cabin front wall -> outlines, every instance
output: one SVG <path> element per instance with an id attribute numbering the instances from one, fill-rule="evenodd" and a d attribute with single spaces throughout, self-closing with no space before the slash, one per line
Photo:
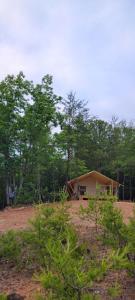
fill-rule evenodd
<path id="1" fill-rule="evenodd" d="M 100 192 L 104 192 L 107 191 L 107 185 L 104 185 L 99 181 L 94 178 L 85 178 L 87 179 L 83 179 L 79 181 L 74 184 L 74 194 L 75 194 L 77 198 L 82 199 L 86 197 L 87 196 L 89 196 L 96 195 L 97 187 L 98 184 L 100 187 Z M 79 186 L 84 186 L 86 187 L 86 191 L 85 195 L 80 195 Z"/>

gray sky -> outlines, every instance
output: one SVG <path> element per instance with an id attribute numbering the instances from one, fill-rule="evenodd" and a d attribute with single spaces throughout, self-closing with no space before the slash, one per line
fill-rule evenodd
<path id="1" fill-rule="evenodd" d="M 87 100 L 91 113 L 106 120 L 110 120 L 113 114 L 121 119 L 135 120 L 135 18 L 135 0 L 29 0 L 0 0 L 0 80 L 9 73 L 15 74 L 21 70 L 25 73 L 28 78 L 36 81 L 40 81 L 41 77 L 48 73 L 53 75 L 54 79 L 54 88 L 57 93 L 65 97 L 70 90 L 76 91 L 78 98 Z"/>

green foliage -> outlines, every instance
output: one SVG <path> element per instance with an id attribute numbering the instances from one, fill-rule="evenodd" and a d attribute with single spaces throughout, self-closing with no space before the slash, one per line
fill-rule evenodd
<path id="1" fill-rule="evenodd" d="M 108 295 L 112 298 L 110 299 L 115 299 L 117 297 L 121 295 L 121 287 L 120 286 L 116 281 L 115 284 L 111 287 L 108 288 Z"/>
<path id="2" fill-rule="evenodd" d="M 37 246 L 39 256 L 43 258 L 44 262 L 42 265 L 44 268 L 40 274 L 41 275 L 36 275 L 36 279 L 40 282 L 45 291 L 45 297 L 43 294 L 43 299 L 65 299 L 96 299 L 95 294 L 91 292 L 88 296 L 87 289 L 93 287 L 94 282 L 103 280 L 110 268 L 113 269 L 116 265 L 114 262 L 116 258 L 113 260 L 111 256 L 105 259 L 95 261 L 86 254 L 86 248 L 80 243 L 76 234 L 72 227 L 69 224 L 69 218 L 65 207 L 62 205 L 61 209 L 52 209 L 41 206 L 39 215 L 34 222 L 34 232 L 36 239 L 35 241 Z M 119 255 L 114 254 L 117 257 L 117 261 L 123 258 Z"/>
<path id="3" fill-rule="evenodd" d="M 104 234 L 103 235 L 104 242 L 109 244 L 117 248 L 118 247 L 122 247 L 126 242 L 126 226 L 123 221 L 122 213 L 121 212 L 118 208 L 114 206 L 113 202 L 107 201 L 103 203 L 101 211 L 101 216 L 100 223 L 103 229 Z"/>
<path id="4" fill-rule="evenodd" d="M 96 282 L 103 281 L 109 270 L 128 270 L 130 274 L 134 275 L 135 266 L 134 261 L 134 219 L 131 219 L 126 232 L 127 236 L 126 245 L 121 244 L 121 248 L 109 251 L 109 255 L 104 256 L 103 258 L 94 256 L 87 252 L 87 248 L 80 240 L 74 228 L 70 224 L 70 220 L 67 206 L 63 202 L 57 206 L 56 203 L 51 205 L 47 204 L 45 205 L 41 204 L 36 207 L 37 212 L 35 217 L 31 222 L 31 228 L 25 231 L 18 233 L 11 231 L 5 234 L 0 237 L 0 257 L 9 261 L 12 261 L 21 265 L 28 264 L 37 269 L 37 272 L 34 276 L 35 280 L 39 281 L 43 288 L 43 293 L 36 296 L 37 300 L 52 299 L 66 300 L 70 299 L 77 300 L 90 299 L 94 300 L 99 298 L 95 293 L 94 287 Z M 109 239 L 116 234 L 115 230 L 121 233 L 121 219 L 118 211 L 113 208 L 113 203 L 109 201 L 103 203 L 99 200 L 98 203 L 102 204 L 100 211 L 100 220 L 104 220 L 103 225 L 105 229 Z M 120 290 L 119 286 L 116 284 L 108 289 L 108 293 L 110 297 L 114 298 L 119 294 Z M 106 219 L 107 213 L 114 214 L 112 218 Z M 119 233 L 117 233 L 116 237 L 119 241 L 121 237 Z M 90 205 L 90 213 L 93 212 L 93 204 L 92 207 Z M 116 248 L 117 239 L 116 243 L 112 246 Z"/>
<path id="5" fill-rule="evenodd" d="M 78 159 L 80 158 L 72 158 L 72 160 L 70 162 L 70 178 L 74 178 L 83 174 L 87 173 L 89 170 L 86 165 L 86 162 L 83 160 Z"/>
<path id="6" fill-rule="evenodd" d="M 110 217 L 114 218 L 114 214 L 113 217 L 110 213 L 110 210 L 111 208 L 115 215 L 117 210 L 113 208 L 113 202 L 117 201 L 116 200 L 116 197 L 112 195 L 111 191 L 108 195 L 106 192 L 101 192 L 101 188 L 100 185 L 97 185 L 96 188 L 96 194 L 92 196 L 88 197 L 88 205 L 85 209 L 81 204 L 80 209 L 80 215 L 90 221 L 94 222 L 96 229 L 97 232 L 99 223 L 101 225 L 109 231 L 110 228 L 107 228 L 107 226 L 112 226 L 112 219 L 109 220 L 109 216 Z M 108 213 L 109 211 L 109 215 Z"/>
<path id="7" fill-rule="evenodd" d="M 35 192 L 34 186 L 31 182 L 27 182 L 29 183 L 23 184 L 23 186 L 20 190 L 18 194 L 16 196 L 15 204 L 31 204 L 37 201 L 36 195 Z"/>
<path id="8" fill-rule="evenodd" d="M 96 232 L 98 229 L 98 225 L 100 222 L 101 211 L 101 207 L 102 203 L 95 197 L 91 197 L 88 201 L 88 207 L 84 208 L 81 204 L 80 209 L 80 213 L 81 217 L 86 219 L 91 222 L 91 221 L 94 222 L 96 228 Z"/>
<path id="9" fill-rule="evenodd" d="M 114 261 L 114 267 L 119 269 L 122 268 L 128 270 L 131 275 L 135 277 L 135 218 L 134 216 L 130 219 L 128 224 L 127 225 L 124 223 L 122 215 L 120 211 L 117 207 L 115 207 L 113 203 L 109 201 L 103 203 L 103 205 L 101 209 L 101 214 L 100 223 L 102 227 L 103 231 L 103 236 L 102 236 L 104 244 L 109 244 L 109 245 L 114 247 L 112 248 L 118 249 L 117 251 L 112 253 L 112 261 Z"/>
<path id="10" fill-rule="evenodd" d="M 98 282 L 102 281 L 105 275 L 106 275 L 109 268 L 110 267 L 108 263 L 108 260 L 103 258 L 100 262 L 95 260 L 95 261 L 93 260 L 91 264 L 91 266 L 89 272 L 89 281 L 90 279 L 93 283 L 96 280 Z"/>
<path id="11" fill-rule="evenodd" d="M 134 155 L 135 139 L 135 129 L 133 124 L 128 124 L 124 121 L 118 122 L 115 117 L 110 123 L 90 116 L 86 104 L 83 100 L 77 99 L 73 92 L 69 93 L 65 100 L 54 94 L 53 87 L 52 76 L 48 75 L 44 76 L 39 84 L 35 84 L 31 81 L 27 80 L 22 72 L 16 75 L 9 75 L 0 82 L 0 208 L 3 208 L 6 204 L 10 204 L 9 193 L 15 191 L 14 203 L 26 203 L 59 200 L 59 189 L 63 187 L 67 179 L 78 176 L 93 169 L 98 170 L 111 177 L 113 177 L 122 183 L 126 180 L 126 184 L 129 188 L 124 193 L 124 187 L 120 186 L 120 198 L 129 197 L 133 200 L 135 197 L 134 189 L 135 163 Z M 61 128 L 54 134 L 54 127 Z M 103 199 L 104 195 L 100 195 L 100 199 Z"/>
<path id="12" fill-rule="evenodd" d="M 111 254 L 110 258 L 111 262 L 110 268 L 121 269 L 128 270 L 131 275 L 135 276 L 135 217 L 133 216 L 130 220 L 129 224 L 127 225 L 124 223 L 121 211 L 117 208 L 114 204 L 115 199 L 111 196 L 111 198 L 106 196 L 105 201 L 99 201 L 99 194 L 90 199 L 88 203 L 88 207 L 86 208 L 81 207 L 80 212 L 83 217 L 90 221 L 94 221 L 96 228 L 100 225 L 100 232 L 103 233 L 99 237 L 104 243 L 115 249 Z"/>
<path id="13" fill-rule="evenodd" d="M 0 300 L 7 300 L 7 296 L 3 294 L 0 294 Z"/>
<path id="14" fill-rule="evenodd" d="M 35 218 L 31 222 L 31 230 L 22 233 L 23 242 L 25 243 L 25 247 L 28 247 L 28 251 L 31 255 L 31 257 L 29 257 L 29 260 L 33 259 L 37 261 L 40 265 L 45 266 L 48 264 L 49 256 L 48 248 L 47 246 L 50 239 L 50 238 L 57 239 L 61 236 L 63 237 L 63 241 L 64 241 L 66 234 L 66 229 L 68 225 L 72 231 L 72 226 L 71 228 L 68 224 L 69 220 L 69 216 L 65 207 L 62 205 L 57 208 L 56 206 L 52 207 L 48 204 L 44 205 L 42 204 L 37 206 L 37 213 Z"/>
<path id="15" fill-rule="evenodd" d="M 48 75 L 44 76 L 41 83 L 34 85 L 33 82 L 27 80 L 21 71 L 17 76 L 7 76 L 4 80 L 0 82 L 0 172 L 2 177 L 1 182 L 1 186 L 3 189 L 3 199 L 6 195 L 5 203 L 6 201 L 8 205 L 10 201 L 9 197 L 10 191 L 15 191 L 16 197 L 15 202 L 25 202 L 27 203 L 35 201 L 40 201 L 42 197 L 44 197 L 43 193 L 44 185 L 42 181 L 43 176 L 48 175 L 48 169 L 52 171 L 53 168 L 52 163 L 52 153 L 54 158 L 56 153 L 51 134 L 51 128 L 53 124 L 56 124 L 57 118 L 56 106 L 60 99 L 53 93 L 52 84 L 52 77 Z"/>
<path id="16" fill-rule="evenodd" d="M 107 263 L 104 262 L 104 267 L 102 267 L 102 263 L 94 267 L 89 259 L 85 259 L 84 252 L 80 252 L 80 248 L 76 242 L 76 241 L 70 232 L 67 232 L 66 238 L 66 242 L 63 244 L 60 239 L 54 243 L 51 239 L 48 244 L 48 250 L 50 254 L 51 261 L 50 266 L 50 270 L 42 273 L 38 278 L 42 285 L 48 292 L 48 297 L 52 299 L 85 299 L 85 295 L 88 297 L 86 290 L 92 287 L 94 282 L 102 279 L 106 273 L 108 268 Z M 91 299 L 94 299 L 93 295 L 91 293 Z"/>
<path id="17" fill-rule="evenodd" d="M 97 229 L 99 224 L 103 236 L 99 236 L 103 243 L 108 245 L 116 249 L 111 254 L 110 258 L 112 263 L 112 267 L 116 269 L 123 269 L 128 270 L 131 275 L 135 276 L 135 217 L 133 216 L 130 220 L 129 224 L 127 225 L 124 223 L 121 211 L 114 205 L 114 201 L 113 197 L 106 197 L 104 201 L 99 201 L 99 194 L 93 198 L 89 200 L 87 208 L 81 207 L 80 211 L 82 216 L 91 222 L 94 221 Z"/>
<path id="18" fill-rule="evenodd" d="M 128 265 L 129 265 L 127 256 L 128 250 L 128 249 L 129 248 L 125 247 L 122 249 L 113 250 L 110 255 L 110 259 L 112 268 L 117 269 L 115 270 L 127 269 Z"/>
<path id="19" fill-rule="evenodd" d="M 135 144 L 135 130 L 132 124 L 128 125 L 124 122 L 118 122 L 114 120 L 110 123 L 94 118 L 90 118 L 84 102 L 77 99 L 73 93 L 69 94 L 66 100 L 62 101 L 63 112 L 57 107 L 61 99 L 54 94 L 52 86 L 52 77 L 48 75 L 44 76 L 40 84 L 36 84 L 26 79 L 21 71 L 17 76 L 8 76 L 0 82 L 0 207 L 4 207 L 5 203 L 9 204 L 9 193 L 10 189 L 15 191 L 15 203 L 26 203 L 48 201 L 60 199 L 63 204 L 68 195 L 62 190 L 58 191 L 65 183 L 68 177 L 75 177 L 92 169 L 96 169 L 121 181 L 125 180 L 125 174 L 130 186 L 130 197 L 134 198 L 133 190 L 135 171 L 135 158 L 134 154 Z M 104 241 L 114 248 L 120 247 L 120 250 L 113 252 L 108 260 L 104 259 L 99 262 L 92 261 L 86 254 L 84 245 L 80 245 L 75 231 L 69 224 L 69 216 L 64 206 L 59 207 L 41 206 L 37 207 L 37 216 L 31 224 L 31 229 L 18 234 L 11 231 L 0 236 L 0 258 L 19 263 L 21 261 L 44 269 L 39 279 L 47 289 L 50 299 L 80 299 L 96 299 L 95 295 L 88 295 L 85 287 L 91 287 L 95 281 L 103 280 L 109 268 L 125 268 L 135 277 L 135 222 L 133 218 L 126 227 L 119 211 L 113 206 L 114 196 L 105 194 L 98 190 L 96 197 L 91 197 L 87 210 L 82 209 L 83 216 L 96 223 L 96 228 L 102 227 Z M 61 130 L 54 135 L 52 128 L 61 125 Z M 124 199 L 124 187 L 121 195 Z"/>
<path id="20" fill-rule="evenodd" d="M 64 203 L 67 199 L 68 198 L 68 194 L 66 190 L 62 189 L 59 191 L 59 196 L 61 203 L 63 203 L 64 205 Z"/>
<path id="21" fill-rule="evenodd" d="M 134 214 L 132 218 L 131 218 L 129 223 L 127 227 L 127 240 L 128 250 L 128 254 L 127 254 L 129 262 L 128 269 L 130 274 L 135 277 L 135 212 L 134 210 Z"/>
<path id="22" fill-rule="evenodd" d="M 0 258 L 3 258 L 12 261 L 16 263 L 19 263 L 19 261 L 21 253 L 21 246 L 19 242 L 19 240 L 17 234 L 13 231 L 8 231 L 8 232 L 1 235 L 0 238 Z"/>

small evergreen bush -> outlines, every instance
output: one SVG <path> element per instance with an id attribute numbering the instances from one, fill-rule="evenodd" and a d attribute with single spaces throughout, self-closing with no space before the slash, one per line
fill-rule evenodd
<path id="1" fill-rule="evenodd" d="M 20 263 L 19 262 L 21 251 L 21 244 L 19 242 L 18 235 L 12 230 L 11 230 L 6 233 L 2 234 L 0 237 L 0 258 L 3 258 L 12 261 L 16 263 Z"/>
<path id="2" fill-rule="evenodd" d="M 116 207 L 114 207 L 114 203 L 109 200 L 109 201 L 104 202 L 101 208 L 101 212 L 100 225 L 102 226 L 103 232 L 103 238 L 104 242 L 116 248 L 125 246 L 126 245 L 127 237 L 126 238 L 127 229 L 126 225 L 124 223 L 121 211 Z"/>

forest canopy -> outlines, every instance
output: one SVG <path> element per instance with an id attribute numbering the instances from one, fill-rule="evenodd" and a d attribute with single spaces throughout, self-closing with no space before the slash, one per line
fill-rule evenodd
<path id="1" fill-rule="evenodd" d="M 86 102 L 77 98 L 74 92 L 69 92 L 65 100 L 59 95 L 55 95 L 53 88 L 52 76 L 47 75 L 42 78 L 41 83 L 36 84 L 32 81 L 27 80 L 22 71 L 17 75 L 8 75 L 5 79 L 0 82 L 0 207 L 3 207 L 10 202 L 11 195 L 15 199 L 16 203 L 30 203 L 40 201 L 52 201 L 58 199 L 59 190 L 66 184 L 67 180 L 92 170 L 96 170 L 117 180 L 124 185 L 119 192 L 120 199 L 135 199 L 135 128 L 133 123 L 128 124 L 125 120 L 120 121 L 114 118 L 109 122 L 102 120 L 91 115 Z"/>

